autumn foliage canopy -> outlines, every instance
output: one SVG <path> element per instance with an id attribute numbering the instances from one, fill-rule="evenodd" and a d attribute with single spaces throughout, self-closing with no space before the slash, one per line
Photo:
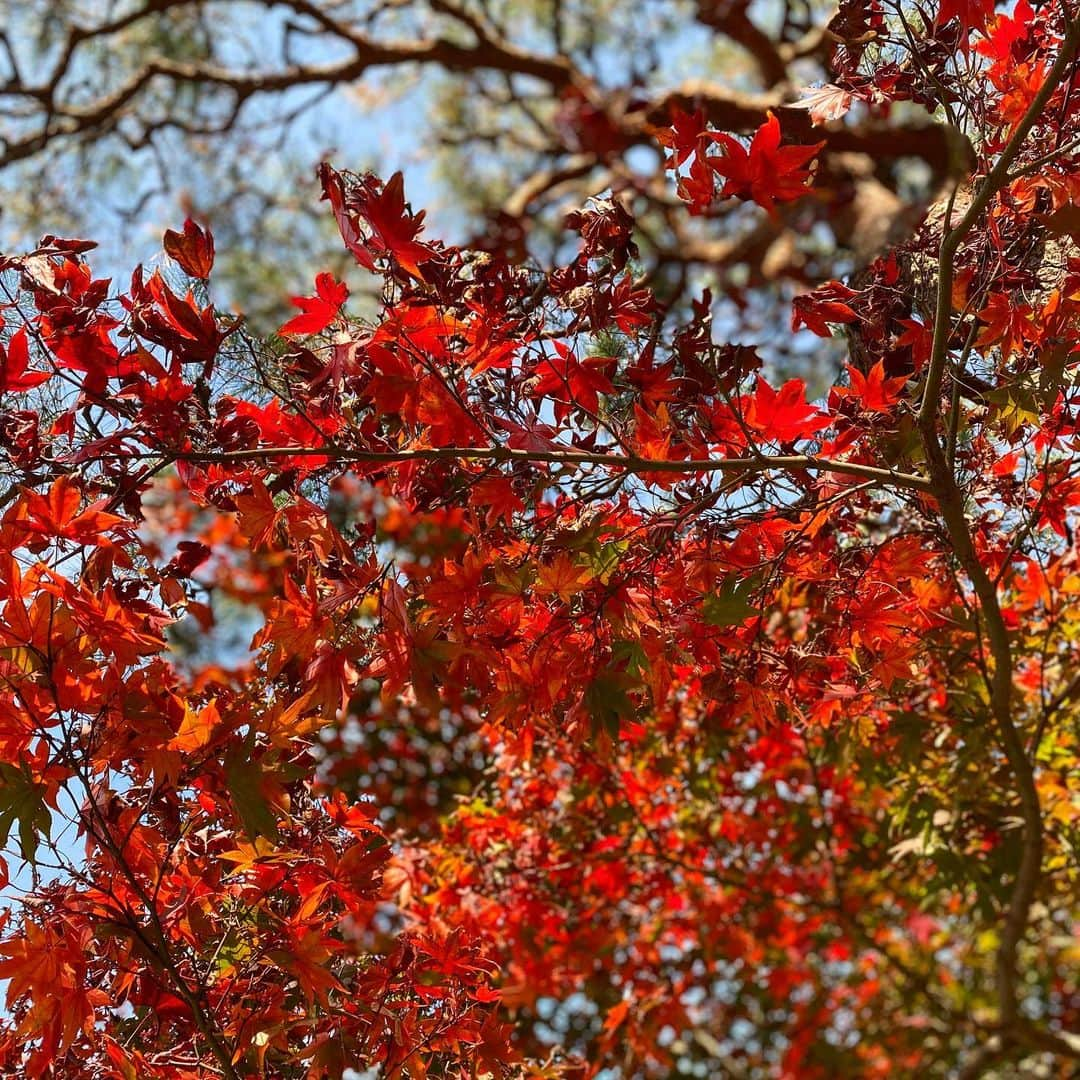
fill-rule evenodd
<path id="1" fill-rule="evenodd" d="M 0 968 L 8 999 L 0 1043 L 3 1076 L 82 1078 L 437 1076 L 715 1076 L 1069 1075 L 1080 1057 L 1077 925 L 1080 753 L 1080 565 L 1074 532 L 1080 488 L 1080 76 L 1072 5 L 947 0 L 902 26 L 890 4 L 848 5 L 835 81 L 738 138 L 685 108 L 650 130 L 685 214 L 703 218 L 727 199 L 770 221 L 831 193 L 818 168 L 819 139 L 848 116 L 924 106 L 948 115 L 966 173 L 938 193 L 947 203 L 846 280 L 806 281 L 786 313 L 812 374 L 778 378 L 761 343 L 728 340 L 709 293 L 672 305 L 637 271 L 634 220 L 616 194 L 604 192 L 569 215 L 566 257 L 544 269 L 493 243 L 478 251 L 441 244 L 407 200 L 403 181 L 322 167 L 321 194 L 378 305 L 365 308 L 335 274 L 319 271 L 276 337 L 259 342 L 215 299 L 212 233 L 194 220 L 164 236 L 165 260 L 120 286 L 94 276 L 92 243 L 47 236 L 36 250 L 1 259 L 0 830 L 6 861 Z M 902 40 L 905 64 L 868 45 Z"/>

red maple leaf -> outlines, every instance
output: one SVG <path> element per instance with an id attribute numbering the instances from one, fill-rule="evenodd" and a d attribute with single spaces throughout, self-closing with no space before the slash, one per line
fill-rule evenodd
<path id="1" fill-rule="evenodd" d="M 854 367 L 848 366 L 850 387 L 837 387 L 836 393 L 841 396 L 851 397 L 858 400 L 862 409 L 869 412 L 889 413 L 900 397 L 907 380 L 906 375 L 889 378 L 885 376 L 884 362 L 880 360 L 871 369 L 869 373 L 865 374 Z"/>
<path id="2" fill-rule="evenodd" d="M 724 156 L 708 159 L 713 171 L 726 178 L 720 197 L 736 196 L 754 201 L 772 214 L 776 201 L 791 201 L 805 194 L 810 173 L 805 166 L 818 152 L 824 144 L 818 143 L 811 146 L 780 146 L 781 132 L 778 118 L 770 110 L 767 120 L 755 133 L 748 149 L 731 136 L 724 133 L 716 133 L 711 137 L 725 149 Z"/>
<path id="3" fill-rule="evenodd" d="M 912 319 L 901 319 L 897 321 L 905 328 L 905 332 L 895 338 L 894 344 L 897 348 L 906 347 L 911 348 L 914 370 L 919 372 L 930 356 L 932 346 L 933 336 L 932 329 L 925 324 Z"/>
<path id="4" fill-rule="evenodd" d="M 659 143 L 673 152 L 668 156 L 667 168 L 679 168 L 694 154 L 702 152 L 708 140 L 708 134 L 706 130 L 706 116 L 704 108 L 700 108 L 689 114 L 676 104 L 671 111 L 672 123 L 670 127 L 656 129 L 654 133 Z"/>
<path id="5" fill-rule="evenodd" d="M 1028 0 L 1019 0 L 1014 9 L 1011 16 L 1002 14 L 995 17 L 993 27 L 988 33 L 988 39 L 976 45 L 976 52 L 999 62 L 1006 62 L 1013 56 L 1015 47 L 1021 42 L 1027 39 L 1034 24 L 1034 13 Z"/>
<path id="6" fill-rule="evenodd" d="M 187 274 L 193 278 L 204 279 L 209 277 L 214 261 L 214 241 L 210 232 L 199 227 L 192 219 L 188 218 L 184 224 L 182 233 L 167 229 L 164 235 L 163 245 L 167 254 L 176 261 Z"/>
<path id="7" fill-rule="evenodd" d="M 536 369 L 540 377 L 534 387 L 535 395 L 555 398 L 558 404 L 572 403 L 595 415 L 599 402 L 598 395 L 612 393 L 614 388 L 607 374 L 614 366 L 614 361 L 608 357 L 589 357 L 581 361 L 561 342 L 556 342 L 555 346 L 558 356 L 541 360 Z"/>
<path id="8" fill-rule="evenodd" d="M 78 484 L 67 475 L 57 478 L 46 495 L 28 491 L 25 497 L 25 506 L 31 531 L 47 539 L 62 538 L 85 544 L 95 544 L 99 542 L 100 535 L 123 521 L 121 517 L 100 509 L 103 500 L 80 512 L 81 496 Z"/>
<path id="9" fill-rule="evenodd" d="M 988 299 L 986 307 L 978 313 L 978 318 L 987 324 L 981 331 L 976 339 L 975 344 L 981 347 L 998 345 L 1004 358 L 1008 359 L 1017 347 L 1023 347 L 1024 343 L 1036 343 L 1042 334 L 1034 319 L 1034 314 L 1030 305 L 1016 303 L 1013 297 L 1003 292 L 994 292 Z"/>
<path id="10" fill-rule="evenodd" d="M 791 325 L 793 331 L 805 326 L 821 337 L 832 337 L 832 331 L 828 324 L 844 324 L 856 321 L 859 315 L 845 302 L 859 294 L 836 280 L 822 284 L 812 291 L 794 298 Z"/>
<path id="11" fill-rule="evenodd" d="M 26 328 L 21 326 L 12 337 L 6 350 L 0 344 L 0 393 L 26 391 L 41 384 L 51 377 L 50 372 L 37 372 L 28 370 L 29 360 L 29 353 Z M 0 319 L 0 326 L 4 325 Z"/>
<path id="12" fill-rule="evenodd" d="M 830 425 L 830 420 L 806 401 L 804 382 L 798 379 L 788 380 L 779 391 L 772 388 L 763 378 L 759 377 L 755 394 L 746 400 L 747 404 L 745 415 L 746 423 L 767 441 L 789 441 L 806 437 Z"/>
<path id="13" fill-rule="evenodd" d="M 689 204 L 690 213 L 695 216 L 701 214 L 712 204 L 716 194 L 714 164 L 717 159 L 711 159 L 702 154 L 695 158 L 690 167 L 689 174 L 679 178 L 677 189 L 679 197 Z"/>
<path id="14" fill-rule="evenodd" d="M 966 49 L 967 43 L 966 39 L 972 28 L 984 32 L 988 21 L 993 14 L 996 5 L 995 0 L 941 0 L 936 23 L 941 28 L 954 18 L 959 21 L 964 35 L 960 47 Z"/>
<path id="15" fill-rule="evenodd" d="M 416 240 L 423 228 L 424 212 L 414 213 L 405 201 L 403 175 L 398 171 L 383 185 L 374 176 L 352 177 L 348 185 L 341 175 L 324 162 L 320 169 L 324 197 L 331 203 L 342 238 L 361 266 L 373 272 L 378 272 L 374 257 L 391 257 L 404 270 L 419 281 L 426 280 L 418 265 L 435 257 L 437 248 Z M 366 226 L 368 236 L 362 228 Z"/>
<path id="16" fill-rule="evenodd" d="M 341 308 L 348 296 L 348 286 L 342 282 L 337 282 L 331 273 L 324 272 L 317 275 L 315 282 L 316 295 L 308 297 L 293 297 L 290 302 L 300 309 L 302 314 L 296 316 L 281 327 L 278 333 L 284 336 L 303 336 L 321 333 L 338 315 Z"/>
<path id="17" fill-rule="evenodd" d="M 399 170 L 386 182 L 380 194 L 372 196 L 367 200 L 365 211 L 366 218 L 373 231 L 379 250 L 392 257 L 411 275 L 421 281 L 425 278 L 417 265 L 421 262 L 431 258 L 434 250 L 428 245 L 418 242 L 416 238 L 423 229 L 424 212 L 412 213 L 405 201 L 402 174 Z"/>

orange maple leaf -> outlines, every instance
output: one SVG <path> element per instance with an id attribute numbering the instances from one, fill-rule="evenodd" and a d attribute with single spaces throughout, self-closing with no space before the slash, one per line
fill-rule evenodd
<path id="1" fill-rule="evenodd" d="M 575 563 L 568 553 L 560 552 L 549 564 L 538 567 L 536 591 L 542 595 L 557 595 L 565 602 L 569 602 L 576 594 L 580 593 L 594 576 L 593 571 L 587 567 L 583 567 Z"/>

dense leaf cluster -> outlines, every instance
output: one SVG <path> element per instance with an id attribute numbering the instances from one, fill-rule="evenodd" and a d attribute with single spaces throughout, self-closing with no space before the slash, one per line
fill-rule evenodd
<path id="1" fill-rule="evenodd" d="M 1077 1059 L 1077 669 L 1080 628 L 1077 553 L 1080 266 L 1069 254 L 1076 219 L 1079 25 L 1063 8 L 946 3 L 917 30 L 884 6 L 842 4 L 833 29 L 848 50 L 835 88 L 811 101 L 818 123 L 925 97 L 966 130 L 979 159 L 965 186 L 860 278 L 808 288 L 792 306 L 792 332 L 860 334 L 861 352 L 820 400 L 798 379 L 777 379 L 751 344 L 726 342 L 707 292 L 687 310 L 667 304 L 636 271 L 635 221 L 618 197 L 597 197 L 570 217 L 577 250 L 552 269 L 431 239 L 402 182 L 322 168 L 321 185 L 347 251 L 380 288 L 376 315 L 353 314 L 347 284 L 324 271 L 273 340 L 259 343 L 213 301 L 214 239 L 193 221 L 164 239 L 175 269 L 137 270 L 123 293 L 93 275 L 90 243 L 46 237 L 34 252 L 2 258 L 0 581 L 0 832 L 8 860 L 0 971 L 8 986 L 0 1068 L 29 1077 L 333 1077 L 372 1068 L 389 1077 L 623 1075 L 882 1076 L 1025 1069 L 1065 1076 Z M 744 141 L 680 110 L 658 134 L 688 213 L 734 198 L 768 217 L 814 194 L 817 143 L 791 141 L 773 113 Z M 869 43 L 907 34 L 911 67 L 894 69 Z"/>

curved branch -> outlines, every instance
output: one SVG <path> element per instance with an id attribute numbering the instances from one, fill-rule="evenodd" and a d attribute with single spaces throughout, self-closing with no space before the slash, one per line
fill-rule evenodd
<path id="1" fill-rule="evenodd" d="M 340 85 L 359 81 L 370 69 L 412 63 L 436 65 L 455 72 L 492 70 L 533 77 L 559 91 L 581 78 L 567 58 L 542 56 L 490 37 L 468 46 L 442 38 L 421 42 L 377 42 L 366 36 L 350 32 L 345 38 L 354 48 L 354 56 L 336 63 L 289 66 L 270 72 L 236 70 L 210 62 L 188 62 L 155 55 L 117 88 L 88 106 L 57 106 L 54 101 L 56 90 L 69 69 L 72 47 L 65 66 L 55 70 L 47 83 L 31 87 L 15 84 L 2 88 L 7 95 L 33 98 L 50 104 L 44 125 L 37 133 L 7 143 L 0 154 L 0 169 L 42 151 L 54 138 L 87 134 L 109 128 L 134 98 L 159 76 L 176 82 L 208 84 L 232 92 L 241 103 L 251 97 L 316 84 Z M 86 31 L 76 34 L 76 43 L 92 35 Z"/>

